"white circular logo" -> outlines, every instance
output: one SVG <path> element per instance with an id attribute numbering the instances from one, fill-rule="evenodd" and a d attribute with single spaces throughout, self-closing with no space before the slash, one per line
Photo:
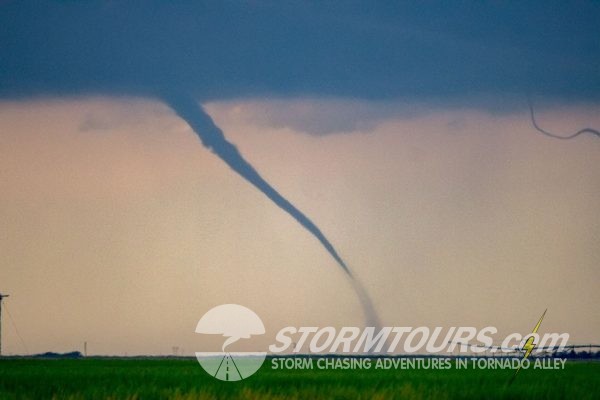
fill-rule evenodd
<path id="1" fill-rule="evenodd" d="M 247 339 L 255 335 L 263 335 L 265 331 L 264 324 L 257 314 L 248 308 L 237 304 L 224 304 L 213 308 L 203 315 L 196 327 L 195 332 L 201 334 L 222 335 L 225 339 L 220 352 L 195 352 L 197 360 L 205 371 L 215 378 L 225 381 L 237 381 L 247 378 L 256 372 L 262 365 L 266 357 L 267 352 L 228 352 L 225 348 L 241 339 Z"/>

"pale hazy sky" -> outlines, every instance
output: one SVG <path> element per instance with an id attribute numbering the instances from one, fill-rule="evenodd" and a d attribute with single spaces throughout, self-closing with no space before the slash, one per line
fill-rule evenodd
<path id="1" fill-rule="evenodd" d="M 344 273 L 311 235 L 201 145 L 193 131 L 165 105 L 140 98 L 53 97 L 0 104 L 0 291 L 12 295 L 5 302 L 30 352 L 81 350 L 86 340 L 91 354 L 167 354 L 175 344 L 189 353 L 202 350 L 202 339 L 193 332 L 199 318 L 212 306 L 225 303 L 243 304 L 259 314 L 271 335 L 284 325 L 363 325 L 359 303 Z M 528 332 L 544 309 L 549 308 L 541 330 L 571 333 L 571 342 L 599 342 L 600 226 L 600 140 L 585 134 L 572 141 L 555 141 L 532 130 L 526 106 L 495 114 L 467 107 L 435 108 L 405 103 L 299 98 L 209 103 L 206 108 L 228 137 L 274 187 L 306 213 L 328 236 L 370 294 L 385 326 L 496 326 L 502 332 Z M 551 131 L 570 132 L 586 126 L 600 127 L 598 104 L 565 105 L 559 101 L 539 109 L 538 122 Z M 3 352 L 25 352 L 8 318 L 3 316 Z"/>

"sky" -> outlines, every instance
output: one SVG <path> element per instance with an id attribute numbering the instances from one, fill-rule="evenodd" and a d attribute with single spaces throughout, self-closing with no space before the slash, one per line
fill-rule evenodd
<path id="1" fill-rule="evenodd" d="M 545 330 L 571 333 L 571 342 L 598 342 L 599 226 L 599 137 L 587 133 L 567 142 L 550 138 L 533 129 L 526 98 L 532 96 L 538 123 L 549 131 L 567 134 L 586 127 L 599 128 L 600 50 L 592 23 L 600 13 L 598 4 L 582 2 L 573 7 L 550 2 L 521 5 L 401 5 L 350 3 L 343 8 L 305 3 L 174 3 L 68 2 L 45 4 L 0 2 L 0 154 L 0 292 L 12 295 L 4 302 L 23 340 L 3 315 L 3 352 L 12 353 L 80 350 L 86 340 L 90 354 L 168 354 L 177 345 L 188 355 L 203 345 L 194 328 L 204 311 L 223 303 L 240 303 L 258 312 L 270 333 L 285 325 L 363 326 L 364 316 L 350 280 L 317 240 L 197 139 L 202 136 L 168 106 L 166 94 L 192 96 L 261 176 L 319 227 L 369 293 L 382 324 L 393 326 L 496 326 L 502 332 L 527 332 L 546 307 Z"/>

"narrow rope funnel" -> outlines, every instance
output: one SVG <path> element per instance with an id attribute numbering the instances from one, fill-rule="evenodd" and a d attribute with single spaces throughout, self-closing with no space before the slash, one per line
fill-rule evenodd
<path id="1" fill-rule="evenodd" d="M 571 134 L 565 135 L 560 135 L 553 133 L 541 128 L 538 124 L 535 117 L 534 112 L 533 104 L 531 98 L 528 97 L 528 102 L 530 114 L 531 121 L 534 128 L 538 131 L 545 135 L 556 139 L 565 140 L 569 140 L 574 138 L 582 134 L 587 133 L 595 135 L 600 137 L 600 131 L 590 128 L 584 128 L 577 131 Z"/>
<path id="2" fill-rule="evenodd" d="M 316 225 L 302 212 L 272 187 L 256 170 L 250 163 L 245 160 L 234 144 L 228 141 L 219 127 L 218 128 L 211 118 L 193 98 L 187 95 L 168 93 L 161 96 L 162 100 L 174 110 L 192 129 L 197 134 L 204 146 L 218 156 L 234 171 L 264 194 L 275 204 L 290 215 L 303 227 L 316 238 L 352 281 L 352 285 L 360 300 L 365 314 L 367 325 L 379 326 L 379 321 L 369 297 L 366 292 L 352 274 L 347 265 L 330 242 Z"/>

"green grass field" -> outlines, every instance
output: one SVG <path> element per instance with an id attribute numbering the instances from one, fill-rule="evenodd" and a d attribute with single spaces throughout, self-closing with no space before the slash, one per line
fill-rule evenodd
<path id="1" fill-rule="evenodd" d="M 241 382 L 221 382 L 206 374 L 195 360 L 159 359 L 87 359 L 66 360 L 0 359 L 0 399 L 259 399 L 429 399 L 600 399 L 600 363 L 567 361 L 565 370 L 522 370 L 513 385 L 506 385 L 513 371 L 509 370 L 372 370 L 273 370 L 268 359 L 258 373 Z"/>

